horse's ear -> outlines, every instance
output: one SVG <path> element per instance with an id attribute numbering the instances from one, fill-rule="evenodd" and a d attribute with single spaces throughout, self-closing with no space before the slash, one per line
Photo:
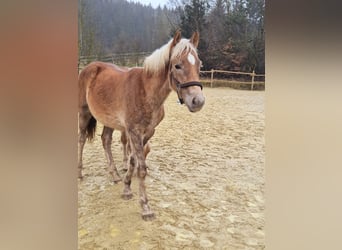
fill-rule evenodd
<path id="1" fill-rule="evenodd" d="M 177 30 L 173 38 L 173 40 L 171 44 L 171 49 L 180 41 L 181 37 L 181 31 L 179 30 Z"/>
<path id="2" fill-rule="evenodd" d="M 190 39 L 190 41 L 195 47 L 196 48 L 198 47 L 199 39 L 199 33 L 197 30 L 196 33 L 195 31 Z"/>

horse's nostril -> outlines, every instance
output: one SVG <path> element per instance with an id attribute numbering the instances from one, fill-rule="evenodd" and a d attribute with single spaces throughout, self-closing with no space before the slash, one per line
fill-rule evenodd
<path id="1" fill-rule="evenodd" d="M 195 96 L 192 101 L 193 106 L 194 105 L 198 105 L 198 100 Z"/>
<path id="2" fill-rule="evenodd" d="M 204 104 L 204 100 L 201 98 L 197 96 L 193 98 L 192 101 L 192 105 L 198 107 L 202 106 Z"/>

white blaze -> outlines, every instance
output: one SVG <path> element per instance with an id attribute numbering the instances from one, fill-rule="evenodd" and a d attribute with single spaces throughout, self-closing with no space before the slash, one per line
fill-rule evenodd
<path id="1" fill-rule="evenodd" d="M 190 53 L 189 53 L 187 58 L 190 63 L 190 64 L 195 65 L 195 60 L 194 56 Z"/>

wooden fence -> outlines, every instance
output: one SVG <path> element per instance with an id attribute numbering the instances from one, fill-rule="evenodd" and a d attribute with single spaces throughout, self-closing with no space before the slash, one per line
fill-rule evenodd
<path id="1" fill-rule="evenodd" d="M 151 52 L 135 52 L 133 53 L 122 53 L 110 54 L 99 56 L 101 55 L 87 56 L 81 56 L 79 57 L 78 66 L 78 70 L 81 70 L 84 66 L 93 61 L 97 61 L 108 62 L 123 66 L 135 66 L 142 65 L 144 58 L 151 54 Z"/>
<path id="2" fill-rule="evenodd" d="M 210 87 L 212 88 L 214 84 L 215 81 L 221 81 L 219 80 L 214 78 L 214 74 L 217 73 L 221 73 L 225 74 L 234 75 L 246 76 L 246 75 L 251 77 L 251 81 L 250 82 L 246 81 L 234 81 L 234 83 L 249 84 L 251 85 L 250 89 L 253 90 L 255 85 L 256 84 L 260 84 L 265 85 L 265 80 L 263 81 L 255 81 L 255 77 L 258 77 L 265 78 L 265 75 L 263 74 L 256 74 L 254 70 L 251 72 L 240 72 L 232 71 L 218 70 L 212 69 L 209 71 L 201 71 L 202 74 L 206 74 L 210 73 L 210 80 L 207 78 L 202 80 L 209 82 L 208 81 L 210 82 Z M 223 81 L 227 81 L 225 80 L 220 80 Z"/>
<path id="3" fill-rule="evenodd" d="M 231 84 L 250 85 L 250 90 L 253 90 L 256 84 L 265 86 L 265 74 L 256 74 L 254 70 L 251 72 L 242 72 L 232 71 L 218 70 L 212 69 L 209 71 L 200 71 L 201 75 L 201 81 L 205 83 L 209 83 L 210 87 L 214 87 L 214 83 L 223 83 L 224 87 L 227 83 Z M 150 52 L 142 52 L 138 53 L 130 53 L 112 54 L 100 57 L 96 56 L 85 57 L 81 56 L 79 57 L 78 68 L 79 72 L 86 65 L 90 62 L 96 60 L 105 62 L 109 62 L 123 66 L 129 66 L 127 67 L 142 65 L 144 58 L 150 54 Z M 250 81 L 241 81 L 235 80 L 231 81 L 227 80 L 227 75 L 229 76 L 236 75 L 241 76 L 251 76 Z M 217 78 L 214 77 L 215 73 L 221 74 L 221 77 Z M 256 81 L 255 78 L 263 78 L 263 81 Z M 210 78 L 202 76 L 210 73 Z"/>

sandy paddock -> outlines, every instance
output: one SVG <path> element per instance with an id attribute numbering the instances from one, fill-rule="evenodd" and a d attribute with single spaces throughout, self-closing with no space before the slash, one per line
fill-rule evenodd
<path id="1" fill-rule="evenodd" d="M 165 104 L 166 117 L 157 128 L 151 143 L 152 150 L 147 159 L 149 168 L 146 184 L 151 206 L 156 215 L 156 220 L 149 222 L 142 221 L 140 214 L 141 210 L 138 201 L 137 177 L 133 177 L 132 182 L 133 199 L 128 201 L 121 199 L 123 184 L 111 185 L 108 178 L 104 153 L 100 137 L 102 128 L 98 125 L 95 142 L 85 144 L 84 155 L 84 180 L 79 183 L 79 224 L 79 249 L 225 249 L 265 249 L 264 186 L 265 182 L 264 169 L 265 158 L 264 133 L 264 91 L 255 91 L 235 90 L 228 88 L 205 88 L 206 104 L 199 113 L 189 113 L 187 108 L 178 104 L 176 94 L 172 92 Z M 112 150 L 115 160 L 122 176 L 122 157 L 119 133 L 114 131 Z"/>

